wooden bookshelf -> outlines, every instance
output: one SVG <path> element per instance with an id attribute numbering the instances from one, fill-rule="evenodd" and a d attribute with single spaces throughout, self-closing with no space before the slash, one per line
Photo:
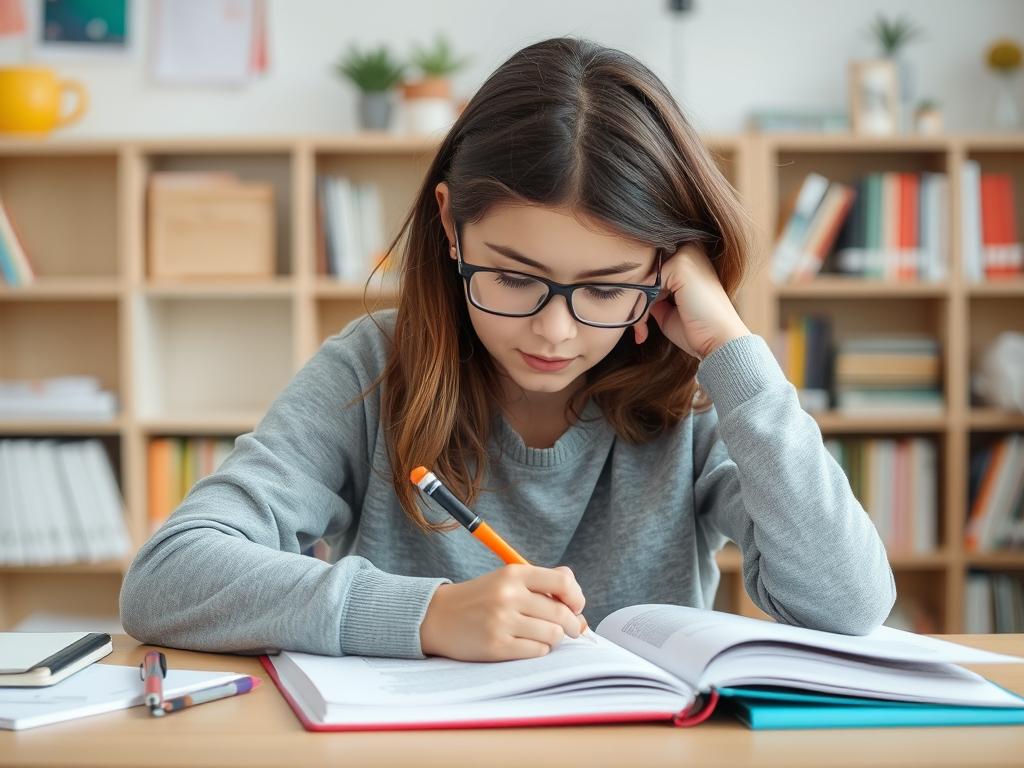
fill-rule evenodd
<path id="1" fill-rule="evenodd" d="M 337 173 L 380 183 L 387 234 L 393 235 L 418 189 L 438 144 L 434 139 L 368 134 L 347 136 L 0 141 L 0 193 L 9 206 L 40 276 L 37 282 L 20 290 L 0 286 L 0 378 L 30 378 L 80 373 L 94 375 L 118 395 L 122 408 L 118 418 L 100 423 L 33 421 L 0 422 L 0 436 L 98 437 L 107 448 L 120 482 L 135 548 L 147 538 L 145 448 L 155 436 L 234 436 L 252 429 L 274 397 L 327 337 L 363 312 L 363 287 L 315 274 L 315 180 L 318 174 Z M 1009 170 L 1024 184 L 1024 136 L 858 137 L 736 134 L 704 137 L 722 171 L 737 190 L 756 227 L 759 259 L 738 294 L 739 310 L 752 329 L 770 340 L 784 317 L 813 309 L 831 315 L 839 336 L 890 329 L 928 331 L 941 340 L 946 411 L 941 417 L 857 418 L 831 412 L 814 416 L 825 435 L 910 435 L 934 440 L 939 448 L 940 550 L 922 555 L 891 554 L 899 590 L 922 600 L 938 617 L 942 632 L 961 632 L 965 575 L 970 568 L 1024 572 L 1024 553 L 969 554 L 963 552 L 962 537 L 967 501 L 967 462 L 973 445 L 1024 427 L 1024 417 L 975 406 L 969 400 L 968 369 L 983 346 L 1001 329 L 1024 330 L 1024 280 L 1000 284 L 967 285 L 960 271 L 959 169 L 963 159 L 977 159 L 986 168 Z M 830 277 L 799 285 L 773 286 L 766 271 L 782 204 L 811 169 L 842 181 L 873 170 L 942 171 L 950 176 L 950 278 L 939 284 L 900 284 Z M 146 179 L 157 170 L 225 170 L 274 185 L 278 226 L 273 277 L 249 282 L 152 280 L 146 266 Z M 127 561 L 50 567 L 0 567 L 0 629 L 37 610 L 116 615 L 120 583 Z M 718 606 L 760 616 L 743 590 L 740 554 L 731 545 L 718 555 L 722 576 Z M 373 288 L 371 306 L 394 306 L 394 288 Z"/>

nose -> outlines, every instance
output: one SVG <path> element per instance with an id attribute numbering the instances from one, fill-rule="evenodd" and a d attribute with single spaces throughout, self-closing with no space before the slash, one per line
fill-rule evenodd
<path id="1" fill-rule="evenodd" d="M 577 324 L 570 311 L 566 297 L 557 295 L 552 297 L 546 306 L 532 318 L 532 331 L 549 342 L 553 347 L 577 335 Z"/>

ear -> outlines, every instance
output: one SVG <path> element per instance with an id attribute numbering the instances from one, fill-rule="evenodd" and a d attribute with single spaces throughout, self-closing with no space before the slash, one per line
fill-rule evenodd
<path id="1" fill-rule="evenodd" d="M 450 210 L 450 197 L 448 185 L 444 182 L 439 182 L 435 188 L 435 197 L 438 204 L 440 216 L 449 245 L 448 246 L 449 255 L 453 259 L 457 258 L 454 246 L 455 238 L 455 234 L 454 225 Z"/>

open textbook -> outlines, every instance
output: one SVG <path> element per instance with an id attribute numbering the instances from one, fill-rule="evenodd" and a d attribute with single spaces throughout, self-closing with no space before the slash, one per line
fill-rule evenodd
<path id="1" fill-rule="evenodd" d="M 474 727 L 666 720 L 689 726 L 705 720 L 714 708 L 721 690 L 765 686 L 869 699 L 927 704 L 1024 710 L 1024 700 L 957 664 L 1022 663 L 1024 659 L 985 651 L 882 626 L 868 636 L 850 636 L 790 626 L 718 612 L 671 605 L 635 605 L 611 613 L 596 627 L 597 643 L 568 638 L 542 658 L 476 664 L 437 657 L 415 660 L 359 656 L 333 657 L 287 651 L 260 659 L 307 730 L 355 730 Z"/>

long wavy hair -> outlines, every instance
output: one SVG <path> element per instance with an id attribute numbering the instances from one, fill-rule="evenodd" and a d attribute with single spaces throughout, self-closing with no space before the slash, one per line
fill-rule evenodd
<path id="1" fill-rule="evenodd" d="M 386 368 L 363 396 L 382 383 L 381 410 L 394 489 L 405 513 L 424 532 L 450 530 L 456 522 L 434 523 L 423 515 L 407 473 L 418 464 L 430 467 L 454 493 L 471 505 L 481 491 L 487 459 L 487 445 L 500 399 L 499 372 L 471 326 L 462 280 L 451 257 L 435 195 L 437 183 L 448 183 L 452 217 L 460 225 L 481 220 L 494 204 L 509 203 L 564 207 L 594 218 L 626 238 L 653 246 L 669 256 L 685 243 L 702 243 L 728 296 L 733 297 L 745 273 L 750 246 L 749 223 L 736 194 L 662 82 L 634 56 L 587 40 L 563 37 L 538 42 L 515 53 L 493 73 L 471 99 L 441 143 L 414 202 L 388 252 L 399 255 L 400 281 L 397 315 Z M 647 341 L 637 346 L 628 330 L 611 352 L 587 372 L 579 403 L 593 398 L 620 439 L 636 444 L 648 442 L 692 413 L 711 406 L 695 379 L 698 362 L 671 343 L 651 319 Z M 566 416 L 581 417 L 570 402 Z"/>

